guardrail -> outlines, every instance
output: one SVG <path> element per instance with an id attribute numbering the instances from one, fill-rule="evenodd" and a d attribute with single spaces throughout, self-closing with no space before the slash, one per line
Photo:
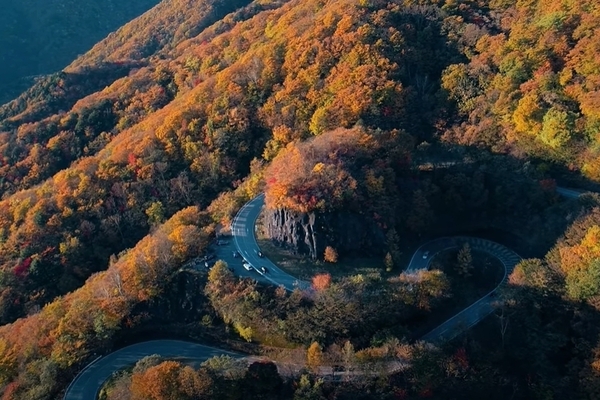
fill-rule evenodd
<path id="1" fill-rule="evenodd" d="M 518 261 L 522 259 L 517 253 L 506 247 L 494 242 L 484 239 L 469 237 L 451 237 L 436 239 L 439 240 L 453 240 L 457 242 L 451 248 L 456 248 L 465 243 L 470 244 L 472 249 L 487 253 L 498 259 L 502 264 L 504 268 L 504 275 L 499 284 L 485 295 L 441 324 L 422 337 L 425 340 L 435 340 L 435 338 L 428 338 L 429 335 L 435 336 L 435 331 L 447 324 L 451 324 L 452 321 L 459 320 L 464 321 L 468 319 L 463 317 L 468 314 L 472 309 L 490 298 L 494 292 L 506 283 L 509 273 L 512 272 Z M 488 248 L 481 247 L 478 242 L 483 242 L 488 245 L 500 247 L 514 257 L 514 261 L 502 254 L 495 253 Z M 479 314 L 475 322 L 464 327 L 464 330 L 468 329 L 493 312 L 493 307 L 483 315 Z M 449 340 L 456 336 L 462 332 L 454 332 L 449 335 L 441 335 L 437 339 Z"/>

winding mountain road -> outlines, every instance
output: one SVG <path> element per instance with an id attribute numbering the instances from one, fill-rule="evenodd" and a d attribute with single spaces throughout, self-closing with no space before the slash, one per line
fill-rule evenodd
<path id="1" fill-rule="evenodd" d="M 289 291 L 293 291 L 295 288 L 306 289 L 310 287 L 310 283 L 299 280 L 283 271 L 267 258 L 259 257 L 260 248 L 257 243 L 255 234 L 256 222 L 264 204 L 264 194 L 262 194 L 247 203 L 239 210 L 232 223 L 231 228 L 233 241 L 239 254 L 254 267 L 254 271 L 247 271 L 239 273 L 236 268 L 236 273 L 242 276 L 247 276 L 274 284 L 278 286 L 282 286 Z M 268 272 L 264 274 L 258 271 L 264 266 Z M 241 264 L 241 259 L 236 264 Z"/>
<path id="2" fill-rule="evenodd" d="M 418 269 L 427 268 L 430 260 L 436 254 L 444 250 L 460 248 L 465 244 L 469 245 L 472 250 L 487 253 L 497 258 L 502 264 L 504 268 L 504 276 L 498 285 L 484 296 L 422 337 L 424 341 L 435 342 L 452 339 L 479 322 L 494 311 L 493 304 L 496 290 L 505 283 L 508 276 L 521 259 L 518 254 L 506 247 L 491 241 L 479 238 L 458 236 L 438 239 L 428 242 L 419 248 L 413 257 L 407 269 L 410 272 Z M 425 251 L 429 251 L 429 256 L 424 260 L 421 254 Z"/>
<path id="3" fill-rule="evenodd" d="M 133 365 L 142 358 L 156 354 L 166 358 L 176 359 L 184 363 L 197 365 L 214 356 L 227 355 L 234 357 L 241 357 L 242 355 L 226 351 L 222 349 L 202 345 L 190 342 L 174 340 L 153 340 L 139 343 L 120 349 L 95 360 L 81 371 L 66 390 L 64 400 L 91 400 L 96 399 L 102 386 L 111 376 L 114 372 Z"/>
<path id="4" fill-rule="evenodd" d="M 168 358 L 175 358 L 187 363 L 198 364 L 211 357 L 225 354 L 234 357 L 244 357 L 242 355 L 190 342 L 171 340 L 156 340 L 135 344 L 118 350 L 95 360 L 83 369 L 68 387 L 64 396 L 64 400 L 87 400 L 96 399 L 102 385 L 114 372 L 132 365 L 144 357 L 155 354 Z M 448 237 L 434 240 L 423 244 L 414 254 L 405 271 L 412 272 L 428 267 L 430 261 L 435 254 L 448 249 L 461 247 L 464 243 L 468 243 L 472 249 L 485 252 L 499 258 L 505 269 L 504 278 L 498 286 L 483 297 L 422 337 L 423 340 L 433 342 L 452 339 L 479 322 L 494 311 L 493 302 L 494 292 L 505 282 L 507 277 L 521 258 L 513 251 L 497 243 L 482 239 L 470 237 Z M 225 242 L 222 246 L 218 246 L 217 258 L 226 261 L 236 274 L 243 277 L 249 277 L 272 284 L 284 286 L 290 292 L 296 288 L 306 289 L 310 287 L 309 282 L 301 281 L 283 271 L 268 259 L 259 256 L 259 249 L 255 234 L 256 221 L 264 204 L 264 195 L 260 195 L 244 205 L 239 211 L 232 223 L 232 243 Z M 571 199 L 579 196 L 583 193 L 576 190 L 558 187 L 556 192 Z M 234 256 L 235 250 L 256 268 L 250 272 L 241 266 L 241 258 Z M 264 274 L 258 272 L 261 266 L 265 266 L 268 272 Z M 428 257 L 422 257 L 428 251 Z"/>

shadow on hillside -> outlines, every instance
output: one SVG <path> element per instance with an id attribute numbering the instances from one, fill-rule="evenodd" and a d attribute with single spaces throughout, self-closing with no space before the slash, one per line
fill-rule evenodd
<path id="1" fill-rule="evenodd" d="M 48 117 L 60 111 L 68 111 L 80 99 L 90 94 L 98 91 L 111 84 L 118 79 L 128 75 L 132 69 L 142 67 L 142 62 L 126 61 L 128 62 L 106 62 L 93 66 L 86 67 L 75 73 L 60 72 L 38 78 L 32 86 L 15 99 L 0 107 L 0 129 L 16 129 L 19 125 Z"/>
<path id="2" fill-rule="evenodd" d="M 399 183 L 401 189 L 412 191 L 434 184 L 437 188 L 431 202 L 431 207 L 434 211 L 434 224 L 419 237 L 422 242 L 442 236 L 462 235 L 482 237 L 502 244 L 512 249 L 525 258 L 534 257 L 543 257 L 579 215 L 600 204 L 600 198 L 593 194 L 578 198 L 565 198 L 556 191 L 557 183 L 566 181 L 558 168 L 550 169 L 537 158 L 527 161 L 506 155 L 493 155 L 479 148 L 465 146 L 437 144 L 426 149 L 417 149 L 413 165 L 414 170 L 412 178 Z M 581 188 L 594 188 L 594 183 L 581 177 L 575 177 L 569 182 L 579 182 Z"/>
<path id="3" fill-rule="evenodd" d="M 455 398 L 453 394 L 461 393 L 462 398 L 513 399 L 537 399 L 541 392 L 552 393 L 554 398 L 594 398 L 594 388 L 600 384 L 600 377 L 591 363 L 597 362 L 598 340 L 600 333 L 600 314 L 596 304 L 572 302 L 560 296 L 550 288 L 517 287 L 512 286 L 506 288 L 502 297 L 507 304 L 500 307 L 478 325 L 452 341 L 442 346 L 444 353 L 457 355 L 465 349 L 464 362 L 468 369 L 465 375 L 454 377 L 445 376 L 434 398 Z M 556 289 L 560 290 L 563 284 L 559 282 Z"/>

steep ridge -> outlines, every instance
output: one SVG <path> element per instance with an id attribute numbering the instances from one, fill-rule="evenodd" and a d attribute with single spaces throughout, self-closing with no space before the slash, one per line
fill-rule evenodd
<path id="1" fill-rule="evenodd" d="M 494 292 L 506 282 L 507 277 L 520 259 L 516 253 L 502 245 L 481 238 L 461 237 L 449 237 L 437 239 L 426 243 L 417 249 L 406 269 L 409 272 L 427 267 L 433 255 L 442 250 L 460 247 L 465 243 L 469 243 L 473 248 L 498 257 L 505 269 L 505 275 L 499 285 L 483 297 L 425 335 L 421 338 L 432 343 L 452 339 L 469 329 L 494 311 Z M 165 350 L 161 351 L 151 342 L 143 342 L 134 347 L 122 349 L 93 362 L 90 366 L 85 368 L 72 382 L 64 397 L 65 400 L 82 400 L 99 391 L 102 385 L 112 372 L 134 363 L 145 356 L 158 353 L 167 357 L 176 355 L 204 361 L 206 357 L 229 353 L 220 349 L 203 347 L 209 354 L 204 351 L 198 356 L 190 357 L 189 350 L 199 346 L 193 343 L 185 342 L 159 341 Z M 264 205 L 264 196 L 260 195 L 243 206 L 232 223 L 232 232 L 234 236 L 234 242 L 240 254 L 256 265 L 261 264 L 269 266 L 269 276 L 263 275 L 267 282 L 292 290 L 297 287 L 308 288 L 308 283 L 299 281 L 278 268 L 275 264 L 266 258 L 257 259 L 256 252 L 258 248 L 253 227 Z M 581 192 L 558 187 L 560 194 L 571 198 L 579 196 Z M 431 255 L 427 260 L 421 257 L 427 250 Z M 139 349 L 149 349 L 144 352 Z"/>
<path id="2" fill-rule="evenodd" d="M 160 0 L 141 0 L 133 2 L 120 2 L 115 0 L 93 1 L 51 0 L 47 1 L 35 0 L 3 1 L 0 23 L 2 30 L 0 36 L 0 104 L 3 104 L 16 96 L 32 84 L 37 76 L 58 71 L 67 65 L 80 54 L 86 51 L 104 36 L 157 4 Z"/>
<path id="3" fill-rule="evenodd" d="M 78 287 L 91 273 L 103 268 L 111 255 L 135 244 L 155 223 L 192 204 L 208 205 L 218 194 L 248 173 L 251 159 L 263 155 L 268 161 L 286 144 L 337 126 L 354 126 L 358 121 L 377 128 L 404 127 L 421 136 L 426 119 L 405 118 L 408 108 L 418 103 L 411 79 L 417 66 L 419 73 L 436 77 L 455 54 L 441 30 L 441 14 L 425 14 L 421 9 L 393 7 L 382 12 L 342 0 L 325 3 L 315 0 L 249 4 L 209 26 L 212 21 L 241 4 L 208 2 L 202 8 L 192 1 L 167 1 L 113 35 L 66 70 L 65 74 L 83 73 L 70 87 L 69 80 L 58 77 L 45 89 L 35 90 L 4 108 L 0 144 L 2 157 L 0 189 L 3 193 L 0 254 L 1 269 L 8 274 L 20 276 L 4 283 L 20 295 L 18 311 L 6 312 L 1 321 L 8 322 L 60 294 Z M 141 62 L 124 69 L 122 78 L 102 90 L 79 100 L 69 112 L 43 117 L 57 108 L 68 108 L 72 101 L 100 84 L 86 81 L 86 70 L 99 60 L 116 65 Z M 148 33 L 151 17 L 164 26 L 157 34 L 155 47 Z M 421 64 L 420 59 L 434 51 L 440 63 Z M 186 33 L 176 31 L 184 20 L 195 27 Z M 397 50 L 405 46 L 407 57 Z M 201 30 L 195 38 L 185 38 Z"/>
<path id="4" fill-rule="evenodd" d="M 500 260 L 505 269 L 504 277 L 497 287 L 476 302 L 466 308 L 424 336 L 423 340 L 433 342 L 452 339 L 473 326 L 494 311 L 492 293 L 505 283 L 508 275 L 520 260 L 519 256 L 509 249 L 497 243 L 478 238 L 460 237 L 450 237 L 433 240 L 422 245 L 415 253 L 406 269 L 408 271 L 415 271 L 420 268 L 426 268 L 431 258 L 425 260 L 420 256 L 428 250 L 432 256 L 443 250 L 461 247 L 465 243 L 469 243 L 474 249 L 489 253 Z M 89 397 L 92 393 L 98 393 L 103 383 L 113 372 L 136 362 L 140 359 L 151 354 L 158 354 L 166 357 L 181 356 L 189 359 L 202 361 L 212 356 L 231 353 L 215 348 L 201 346 L 203 350 L 199 354 L 191 355 L 190 350 L 199 345 L 188 342 L 158 341 L 156 342 L 142 342 L 137 345 L 119 350 L 95 361 L 87 367 L 75 378 L 65 394 L 64 400 L 82 400 Z M 243 206 L 232 223 L 232 232 L 238 252 L 253 265 L 268 265 L 268 275 L 262 273 L 257 269 L 252 273 L 263 275 L 262 279 L 275 285 L 281 285 L 290 291 L 297 287 L 308 289 L 310 283 L 300 281 L 281 270 L 267 258 L 259 258 L 256 254 L 260 250 L 256 241 L 254 227 L 264 204 L 264 195 L 260 195 Z M 159 348 L 153 343 L 160 343 Z"/>

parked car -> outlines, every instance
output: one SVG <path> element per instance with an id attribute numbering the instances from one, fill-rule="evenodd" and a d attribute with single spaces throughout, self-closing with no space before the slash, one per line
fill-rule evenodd
<path id="1" fill-rule="evenodd" d="M 227 241 L 225 240 L 217 240 L 216 244 L 220 246 L 222 245 L 226 245 L 227 243 Z"/>
<path id="2" fill-rule="evenodd" d="M 262 266 L 261 265 L 260 271 L 264 274 L 268 273 L 268 269 L 266 267 Z"/>
<path id="3" fill-rule="evenodd" d="M 242 264 L 243 266 L 246 270 L 251 271 L 253 268 L 251 264 L 246 261 L 245 260 Z"/>

